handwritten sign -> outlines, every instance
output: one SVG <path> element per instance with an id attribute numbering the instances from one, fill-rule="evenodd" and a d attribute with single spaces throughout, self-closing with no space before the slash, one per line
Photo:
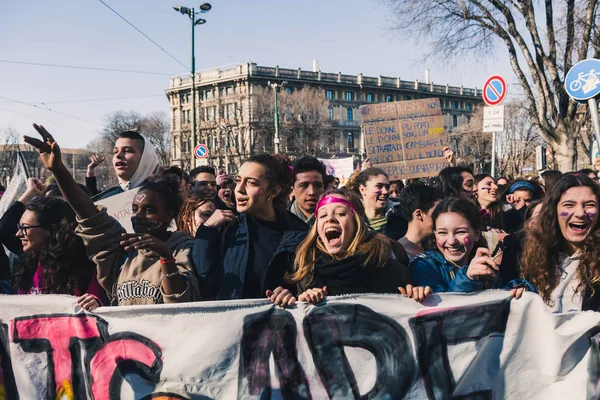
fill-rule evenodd
<path id="1" fill-rule="evenodd" d="M 139 188 L 135 188 L 119 194 L 96 202 L 95 204 L 106 208 L 107 214 L 115 218 L 124 228 L 127 232 L 134 233 L 131 221 L 131 215 L 132 217 L 131 206 L 134 198 L 139 190 Z"/>
<path id="2" fill-rule="evenodd" d="M 328 159 L 318 159 L 326 166 L 326 173 L 341 179 L 348 178 L 352 175 L 353 171 L 353 157 L 346 157 L 348 158 Z"/>
<path id="3" fill-rule="evenodd" d="M 444 157 L 443 150 L 446 144 L 444 125 L 439 98 L 413 100 L 361 106 L 362 131 L 368 156 L 373 165 L 385 171 L 391 180 L 417 178 L 437 175 L 439 171 L 449 165 Z"/>

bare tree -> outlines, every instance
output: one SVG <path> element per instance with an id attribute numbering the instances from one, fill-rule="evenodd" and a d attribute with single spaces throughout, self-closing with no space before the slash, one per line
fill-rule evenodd
<path id="1" fill-rule="evenodd" d="M 2 151 L 0 151 L 0 182 L 5 185 L 7 181 L 7 177 L 11 177 L 16 164 L 17 152 L 19 140 L 19 134 L 14 128 L 8 127 L 2 131 L 1 136 Z"/>
<path id="2" fill-rule="evenodd" d="M 127 111 L 119 110 L 107 114 L 104 118 L 105 127 L 102 131 L 102 136 L 107 138 L 114 143 L 121 132 L 128 131 L 132 131 L 141 132 L 143 124 L 141 115 L 137 112 L 133 110 Z"/>
<path id="3" fill-rule="evenodd" d="M 284 115 L 283 132 L 292 148 L 296 148 L 300 153 L 305 152 L 308 154 L 318 154 L 323 148 L 328 146 L 329 139 L 333 137 L 332 121 L 328 117 L 328 110 L 330 105 L 322 89 L 305 86 L 300 90 L 293 91 L 293 93 L 283 92 L 281 96 L 281 104 Z M 325 146 L 320 145 L 321 140 L 325 140 Z"/>
<path id="4" fill-rule="evenodd" d="M 548 0 L 543 2 L 504 0 L 382 0 L 391 7 L 396 31 L 412 37 L 425 38 L 430 42 L 432 51 L 438 59 L 473 52 L 491 53 L 500 42 L 508 52 L 512 68 L 524 92 L 532 123 L 543 139 L 556 150 L 558 163 L 561 169 L 573 171 L 576 167 L 576 146 L 580 125 L 575 118 L 578 104 L 570 100 L 564 88 L 564 77 L 573 64 L 588 57 L 595 52 L 600 53 L 598 30 L 598 0 L 568 0 L 559 3 Z"/>
<path id="5" fill-rule="evenodd" d="M 153 146 L 157 154 L 162 165 L 169 165 L 170 161 L 170 125 L 168 116 L 166 112 L 155 112 L 140 118 L 140 131 L 150 142 Z"/>
<path id="6" fill-rule="evenodd" d="M 475 174 L 489 172 L 492 154 L 492 135 L 488 133 L 483 133 L 483 109 L 478 107 L 473 113 L 468 123 L 453 129 L 447 136 L 450 145 L 454 146 L 457 152 L 457 161 L 461 164 L 468 166 L 472 169 Z"/>
<path id="7" fill-rule="evenodd" d="M 509 175 L 517 176 L 521 174 L 524 167 L 535 165 L 535 147 L 544 143 L 536 130 L 531 123 L 529 116 L 529 110 L 522 106 L 522 102 L 517 101 L 505 106 L 505 114 L 504 132 L 497 135 L 498 169 L 500 175 Z"/>
<path id="8" fill-rule="evenodd" d="M 327 140 L 333 137 L 332 121 L 328 117 L 328 110 L 330 106 L 323 90 L 306 86 L 289 92 L 284 90 L 279 93 L 279 132 L 285 146 L 292 152 L 315 154 L 322 151 L 321 140 Z M 262 146 L 268 149 L 274 147 L 274 98 L 272 90 L 266 87 L 255 87 L 252 97 L 253 104 L 252 115 L 252 126 L 256 135 L 255 141 L 258 148 Z"/>

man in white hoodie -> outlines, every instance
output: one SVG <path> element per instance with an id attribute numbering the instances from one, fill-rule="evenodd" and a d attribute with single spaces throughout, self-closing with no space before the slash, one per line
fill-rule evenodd
<path id="1" fill-rule="evenodd" d="M 157 173 L 160 167 L 158 157 L 151 143 L 143 136 L 136 132 L 130 131 L 120 133 L 117 139 L 113 151 L 113 167 L 117 176 L 120 184 L 110 188 L 95 196 L 92 200 L 99 200 L 107 198 L 141 186 L 144 182 Z"/>

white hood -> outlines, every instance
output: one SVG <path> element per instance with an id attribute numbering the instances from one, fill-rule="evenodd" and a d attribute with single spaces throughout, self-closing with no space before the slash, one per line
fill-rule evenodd
<path id="1" fill-rule="evenodd" d="M 160 166 L 158 157 L 152 144 L 143 136 L 144 140 L 144 149 L 140 161 L 136 170 L 128 182 L 118 177 L 119 184 L 124 191 L 136 188 L 146 181 L 149 178 L 157 174 Z"/>

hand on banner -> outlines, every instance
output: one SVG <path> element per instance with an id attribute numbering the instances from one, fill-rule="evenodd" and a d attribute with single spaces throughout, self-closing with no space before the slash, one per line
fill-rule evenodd
<path id="1" fill-rule="evenodd" d="M 95 296 L 86 293 L 86 294 L 83 295 L 77 298 L 77 304 L 85 310 L 90 312 L 95 310 L 96 308 L 100 307 L 100 304 Z"/>
<path id="2" fill-rule="evenodd" d="M 510 290 L 510 296 L 517 300 L 521 298 L 523 294 L 527 289 L 524 287 L 518 287 Z"/>
<path id="3" fill-rule="evenodd" d="M 100 156 L 98 154 L 94 154 L 90 156 L 90 162 L 87 167 L 86 176 L 89 177 L 93 177 L 94 175 L 94 169 L 100 164 L 106 160 L 106 157 Z"/>
<path id="4" fill-rule="evenodd" d="M 306 302 L 310 304 L 316 304 L 321 302 L 326 299 L 327 293 L 327 288 L 326 286 L 322 288 L 315 288 L 309 289 L 299 295 L 298 300 Z"/>
<path id="5" fill-rule="evenodd" d="M 30 200 L 37 196 L 42 195 L 46 187 L 40 179 L 34 178 L 28 178 L 26 185 L 27 185 L 26 190 L 21 196 L 18 201 L 25 205 L 29 203 Z"/>
<path id="6" fill-rule="evenodd" d="M 274 290 L 267 290 L 266 295 L 274 304 L 279 306 L 283 308 L 291 306 L 298 300 L 294 296 L 289 290 L 282 287 L 278 287 Z"/>
<path id="7" fill-rule="evenodd" d="M 226 223 L 230 223 L 234 221 L 236 217 L 233 211 L 227 210 L 216 210 L 208 220 L 204 224 L 204 226 L 209 227 L 218 228 Z"/>
<path id="8" fill-rule="evenodd" d="M 469 278 L 473 280 L 490 279 L 495 279 L 498 271 L 498 266 L 494 260 L 491 256 L 492 252 L 488 249 L 482 247 L 477 249 L 476 256 L 474 257 L 469 265 L 466 273 Z"/>
<path id="9" fill-rule="evenodd" d="M 33 124 L 33 126 L 40 135 L 43 140 L 27 136 L 24 136 L 24 141 L 37 149 L 40 155 L 42 162 L 47 169 L 51 171 L 54 171 L 64 167 L 61 157 L 60 147 L 49 132 L 41 125 Z"/>
<path id="10" fill-rule="evenodd" d="M 142 249 L 146 249 L 151 251 L 163 259 L 172 259 L 173 257 L 171 250 L 167 244 L 153 236 L 149 234 L 128 233 L 124 233 L 121 235 L 124 240 L 119 243 L 128 251 L 133 249 L 137 250 Z"/>
<path id="11" fill-rule="evenodd" d="M 398 289 L 403 296 L 410 298 L 420 303 L 424 301 L 428 295 L 432 294 L 433 292 L 429 286 L 426 286 L 425 288 L 418 286 L 413 286 L 409 284 L 406 288 L 398 287 Z"/>

